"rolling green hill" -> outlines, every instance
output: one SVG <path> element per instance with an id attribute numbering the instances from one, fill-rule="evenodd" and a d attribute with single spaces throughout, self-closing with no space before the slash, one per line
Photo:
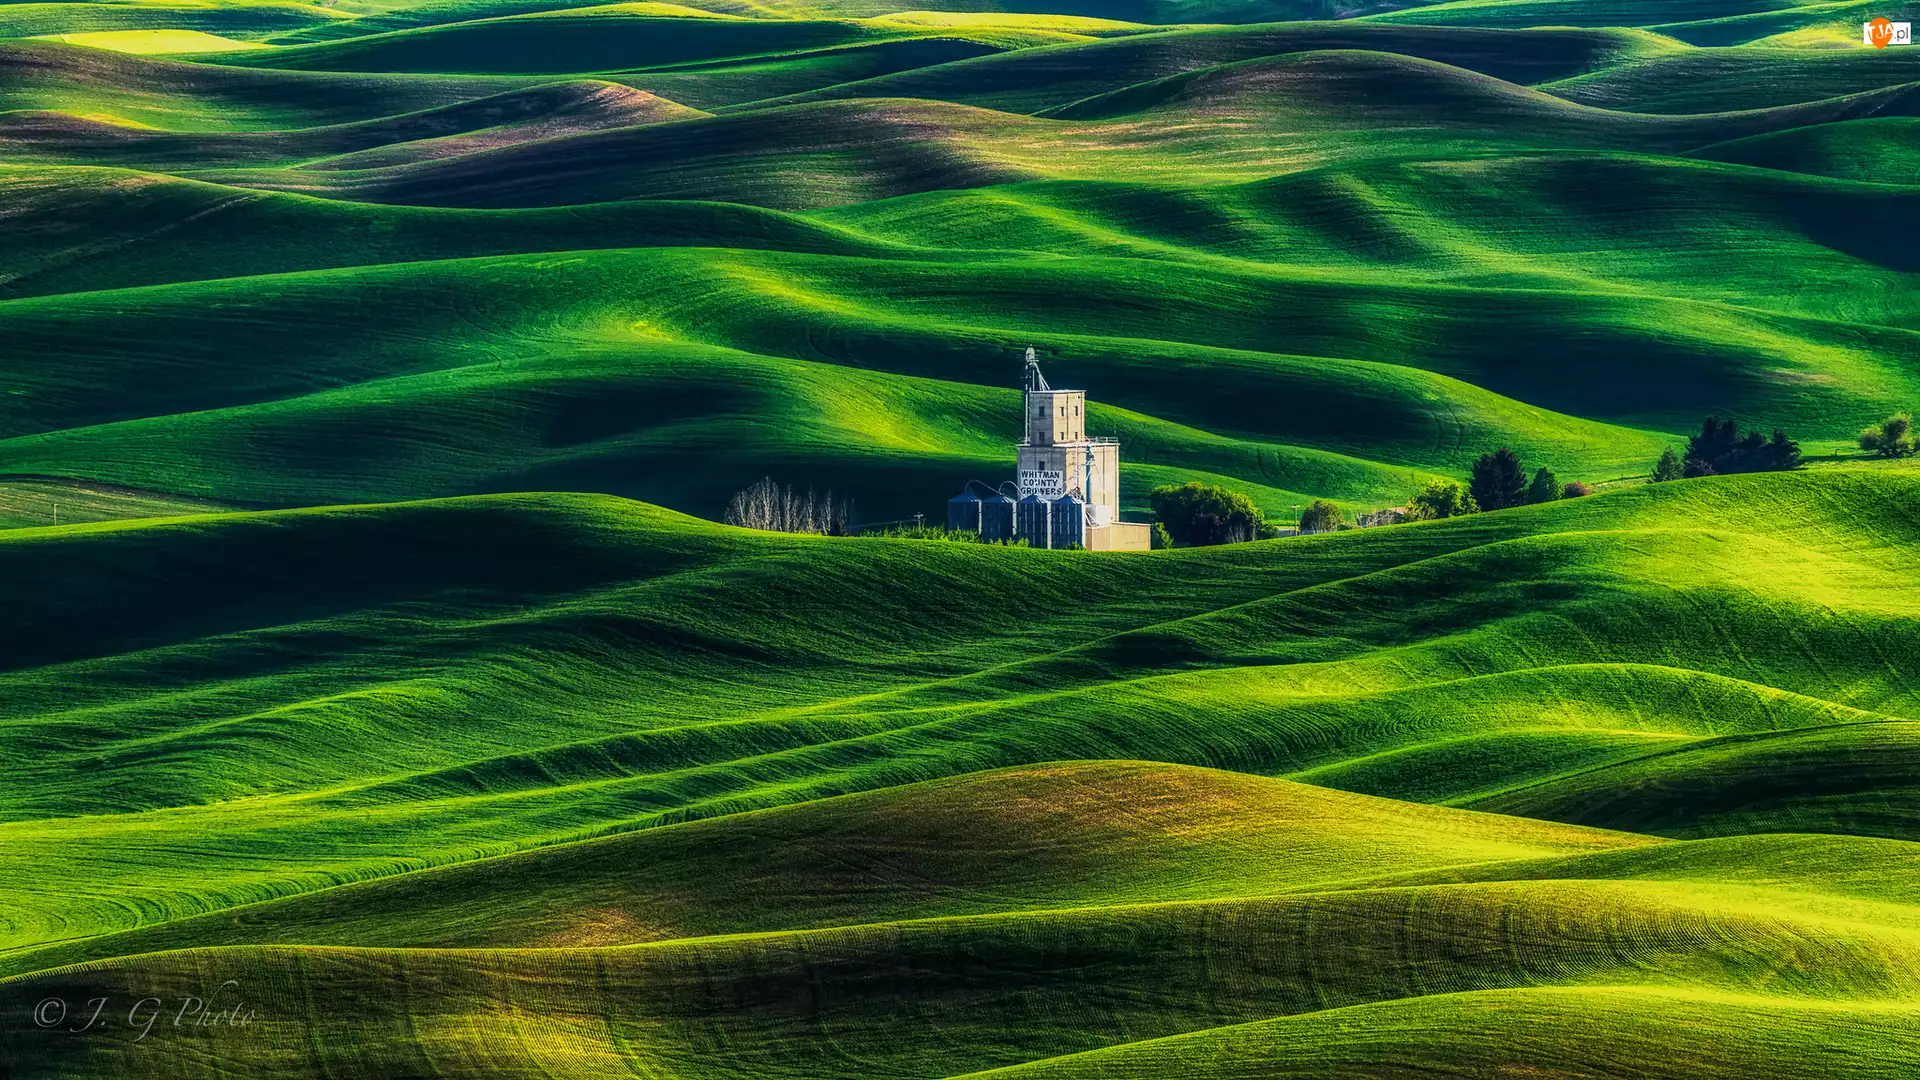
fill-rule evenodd
<path id="1" fill-rule="evenodd" d="M 1920 404 L 1920 260 L 1901 225 L 1916 212 L 1917 52 L 1857 45 L 1862 6 L 1773 0 L 1102 0 L 953 1 L 909 11 L 868 0 L 704 0 L 581 6 L 544 0 L 133 1 L 0 4 L 0 627 L 0 1079 L 426 1078 L 1364 1080 L 1906 1080 L 1920 1063 L 1920 467 L 1859 452 L 1860 428 Z M 1122 441 L 1122 510 L 1142 521 L 1152 486 L 1198 479 L 1242 490 L 1277 520 L 1320 498 L 1351 512 L 1393 507 L 1500 446 L 1601 493 L 1495 513 L 1210 548 L 1114 553 L 745 531 L 716 524 L 733 493 L 763 477 L 853 501 L 859 525 L 931 517 L 965 484 L 1006 479 L 1021 421 L 1018 357 L 1032 345 L 1053 384 L 1087 389 L 1089 432 Z M 1709 413 L 1800 441 L 1805 469 L 1640 483 Z"/>
<path id="2" fill-rule="evenodd" d="M 1837 54 L 1831 49 L 1702 49 L 1673 52 L 1542 85 L 1542 89 L 1584 104 L 1656 113 L 1693 113 L 1766 108 L 1861 92 L 1920 78 L 1920 57 L 1897 51 L 1851 50 Z"/>
<path id="3" fill-rule="evenodd" d="M 43 41 L 0 42 L 0 120 L 15 112 L 61 113 L 169 132 L 224 132 L 279 131 L 373 120 L 451 105 L 525 85 L 526 80 L 334 74 L 228 69 Z M 9 144 L 7 156 L 35 150 L 31 143 L 17 151 Z"/>
<path id="4" fill-rule="evenodd" d="M 374 72 L 470 72 L 492 74 L 560 73 L 692 64 L 734 58 L 810 52 L 917 33 L 838 21 L 758 20 L 633 16 L 615 8 L 585 9 L 585 14 L 545 13 L 468 22 L 261 51 L 239 51 L 216 58 L 225 63 L 277 68 Z"/>
<path id="5" fill-rule="evenodd" d="M 58 0 L 44 3 L 8 3 L 0 14 L 0 39 L 78 34 L 183 32 L 205 34 L 248 42 L 344 21 L 342 14 L 328 5 L 301 3 L 296 0 L 220 0 L 204 4 L 177 0 L 134 0 L 130 2 L 96 3 L 83 0 Z"/>
<path id="6" fill-rule="evenodd" d="M 850 83 L 784 99 L 794 101 L 855 97 L 936 99 L 1029 114 L 1140 83 L 1221 65 L 1300 52 L 1347 49 L 1413 56 L 1445 63 L 1526 85 L 1581 75 L 1616 64 L 1679 50 L 1681 46 L 1654 35 L 1628 30 L 1500 30 L 1442 27 L 1409 28 L 1354 21 L 1289 23 L 1170 31 L 1100 42 L 1018 50 Z"/>
<path id="7" fill-rule="evenodd" d="M 1914 122 L 1906 118 L 1873 118 L 1796 129 L 1735 140 L 1701 149 L 1697 156 L 1744 165 L 1873 182 L 1909 168 L 1915 157 Z"/>
<path id="8" fill-rule="evenodd" d="M 283 132 L 177 133 L 59 113 L 11 112 L 0 125 L 0 140 L 21 147 L 23 159 L 45 155 L 58 159 L 110 162 L 124 160 L 161 168 L 180 163 L 233 165 L 307 158 L 310 169 L 353 169 L 427 161 L 617 126 L 650 124 L 703 117 L 708 114 L 618 84 L 580 80 L 511 91 L 402 116 Z"/>
<path id="9" fill-rule="evenodd" d="M 263 1019 L 243 1058 L 259 1075 L 347 1068 L 383 1075 L 421 1054 L 456 1072 L 504 1075 L 642 1060 L 697 1076 L 819 1066 L 856 1046 L 865 1068 L 945 1075 L 1099 1051 L 1154 1056 L 1169 1037 L 1241 1039 L 1239 1025 L 1293 1023 L 1302 1076 L 1339 1048 L 1340 1009 L 1380 1008 L 1399 1037 L 1496 993 L 1572 1011 L 1600 1046 L 1640 1047 L 1670 1002 L 1728 1030 L 1691 1048 L 1702 1075 L 1736 1076 L 1757 1061 L 1812 1075 L 1854 1030 L 1892 1039 L 1909 1025 L 1920 917 L 1909 904 L 1916 835 L 1909 752 L 1920 584 L 1911 572 L 1920 484 L 1910 471 L 1700 480 L 1453 522 L 1147 558 L 745 534 L 605 497 L 517 497 L 20 530 L 0 542 L 11 606 L 43 631 L 8 656 L 5 733 L 15 765 L 0 830 L 14 918 L 0 993 L 19 1002 L 148 986 L 203 995 L 235 977 Z M 63 1073 L 126 1067 L 125 1042 L 59 1042 L 15 1021 L 7 1046 Z M 508 987 L 524 1015 L 596 1014 L 594 1027 L 503 1042 L 483 1005 Z M 184 1072 L 218 1033 L 167 1033 L 139 1051 L 147 1069 Z M 1461 1060 L 1505 1060 L 1525 1022 L 1497 1009 Z M 1756 1008 L 1793 1026 L 1795 1040 L 1756 1042 L 1730 1034 Z M 470 1060 L 430 1031 L 446 1023 L 495 1049 Z M 743 995 L 784 1003 L 768 1014 L 725 1006 Z M 788 980 L 818 988 L 796 1004 Z"/>
<path id="10" fill-rule="evenodd" d="M 1859 73 L 1816 77 L 1806 52 L 1785 52 L 1804 99 L 1732 114 L 1660 115 L 1589 107 L 1440 60 L 1323 45 L 1415 46 L 1402 27 L 1308 26 L 1142 34 L 1003 53 L 994 63 L 1142 58 L 1121 80 L 1198 62 L 1201 67 L 1094 93 L 1081 81 L 1042 117 L 926 100 L 864 98 L 699 112 L 607 81 L 334 74 L 187 64 L 49 45 L 24 46 L 10 136 L 25 216 L 3 223 L 13 254 L 0 316 L 15 341 L 70 358 L 55 392 L 5 429 L 0 468 L 248 504 L 284 505 L 558 487 L 616 492 L 712 515 L 732 490 L 763 472 L 854 491 L 877 517 L 901 517 L 990 467 L 1010 428 L 983 388 L 1006 386 L 1004 356 L 1032 341 L 1073 380 L 1098 383 L 1136 462 L 1128 500 L 1174 474 L 1233 478 L 1275 510 L 1309 495 L 1374 507 L 1504 441 L 1576 478 L 1631 476 L 1705 412 L 1726 411 L 1828 447 L 1912 399 L 1912 261 L 1876 222 L 1912 201 L 1904 188 L 1697 163 L 1802 134 L 1892 122 L 1910 94 L 1902 83 L 1863 92 Z M 1421 50 L 1556 89 L 1657 64 L 1683 47 L 1618 32 L 1442 31 Z M 246 341 L 278 340 L 296 324 L 316 331 L 272 350 L 301 367 L 291 382 L 252 362 Z M 777 428 L 732 419 L 747 400 L 791 418 Z M 982 59 L 927 67 L 965 84 Z M 219 94 L 221 120 L 191 111 L 198 93 Z M 380 99 L 420 106 L 385 118 L 364 115 Z M 907 412 L 877 426 L 867 411 L 881 399 Z M 675 76 L 738 78 L 729 62 Z M 96 301 L 94 290 L 175 287 Z M 246 129 L 226 102 L 258 110 Z M 1864 163 L 1842 176 L 1885 181 Z"/>

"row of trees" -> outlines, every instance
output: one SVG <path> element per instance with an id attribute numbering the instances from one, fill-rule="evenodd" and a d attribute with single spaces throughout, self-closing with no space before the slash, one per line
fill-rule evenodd
<path id="1" fill-rule="evenodd" d="M 855 534 L 854 501 L 836 499 L 832 489 L 818 495 L 811 487 L 802 493 L 792 486 L 779 484 L 770 478 L 764 478 L 732 496 L 722 520 L 729 525 L 771 531 L 845 536 Z"/>
<path id="2" fill-rule="evenodd" d="M 1474 465 L 1469 485 L 1436 479 L 1411 495 L 1405 513 L 1385 511 L 1363 516 L 1360 527 L 1410 520 L 1432 520 L 1588 495 L 1592 488 L 1578 481 L 1563 484 L 1551 468 L 1542 466 L 1530 475 L 1516 453 L 1503 447 L 1481 456 Z M 1207 546 L 1248 541 L 1279 533 L 1248 495 L 1215 485 L 1191 482 L 1183 485 L 1166 485 L 1152 489 L 1149 500 L 1158 522 L 1172 543 L 1181 546 Z M 1299 516 L 1298 531 L 1304 535 L 1357 527 L 1338 504 L 1321 498 L 1310 503 Z"/>
<path id="3" fill-rule="evenodd" d="M 1468 495 L 1479 510 L 1488 511 L 1554 501 L 1569 497 L 1579 497 L 1592 493 L 1589 486 L 1579 481 L 1563 484 L 1551 468 L 1542 466 L 1533 473 L 1531 478 L 1517 454 L 1508 448 L 1502 447 L 1477 459 L 1472 469 Z"/>
<path id="4" fill-rule="evenodd" d="M 1742 434 L 1736 421 L 1710 416 L 1704 421 L 1700 433 L 1690 436 L 1684 456 L 1677 454 L 1671 447 L 1667 448 L 1655 465 L 1649 480 L 1658 483 L 1684 478 L 1794 469 L 1800 465 L 1802 457 L 1800 446 L 1780 429 L 1774 430 L 1770 439 L 1756 429 Z"/>
<path id="5" fill-rule="evenodd" d="M 1408 499 L 1407 520 L 1431 520 L 1582 497 L 1591 494 L 1592 488 L 1584 482 L 1574 481 L 1562 484 L 1551 469 L 1543 466 L 1528 480 L 1516 457 L 1504 447 L 1493 455 L 1482 456 L 1482 463 L 1498 455 L 1512 456 L 1513 462 L 1497 459 L 1478 475 L 1470 487 L 1453 481 L 1436 480 L 1422 487 Z M 1513 474 L 1518 468 L 1517 481 Z"/>
<path id="6" fill-rule="evenodd" d="M 1465 486 L 1453 481 L 1439 480 L 1428 483 L 1409 497 L 1406 518 L 1412 520 L 1432 520 L 1591 495 L 1591 486 L 1579 481 L 1562 483 L 1550 467 L 1542 466 L 1529 475 L 1519 456 L 1509 448 L 1502 447 L 1481 457 L 1474 462 L 1469 484 Z"/>
<path id="7" fill-rule="evenodd" d="M 1802 462 L 1801 447 L 1778 428 L 1768 438 L 1756 430 L 1741 433 L 1736 422 L 1708 416 L 1699 434 L 1690 436 L 1684 456 L 1668 448 L 1655 465 L 1650 477 L 1653 482 L 1725 474 L 1792 470 Z M 1910 414 L 1901 411 L 1860 431 L 1857 442 L 1861 450 L 1879 457 L 1894 458 L 1912 455 L 1919 451 Z"/>

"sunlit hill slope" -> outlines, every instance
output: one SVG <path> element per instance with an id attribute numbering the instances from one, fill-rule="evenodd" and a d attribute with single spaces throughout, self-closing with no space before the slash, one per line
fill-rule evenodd
<path id="1" fill-rule="evenodd" d="M 0 730 L 0 1077 L 1278 1078 L 1899 1079 L 1920 1071 L 1920 470 L 1858 453 L 1859 428 L 1920 402 L 1920 258 L 1895 223 L 1912 218 L 1920 52 L 1860 47 L 1858 5 L 1594 0 L 1119 0 L 905 11 L 860 0 L 565 5 L 531 0 L 0 4 Z M 1243 490 L 1273 516 L 1322 497 L 1350 511 L 1392 507 L 1500 445 L 1600 494 L 1497 513 L 1215 548 L 1120 554 L 752 532 L 714 524 L 732 493 L 762 477 L 853 498 L 867 524 L 933 514 L 966 482 L 1007 476 L 1020 417 L 1016 359 L 1031 344 L 1053 381 L 1089 390 L 1091 431 L 1122 440 L 1124 509 L 1138 518 L 1154 485 L 1197 478 Z M 1799 439 L 1809 467 L 1789 473 L 1638 482 L 1710 412 Z"/>

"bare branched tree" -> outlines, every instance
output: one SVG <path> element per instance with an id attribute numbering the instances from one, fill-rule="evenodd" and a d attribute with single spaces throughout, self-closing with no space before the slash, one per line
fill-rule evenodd
<path id="1" fill-rule="evenodd" d="M 833 535 L 853 535 L 853 499 L 837 500 L 830 488 L 822 496 L 809 487 L 803 495 L 789 485 L 780 485 L 768 476 L 734 495 L 728 506 L 723 519 L 729 525 L 771 531 Z"/>
<path id="2" fill-rule="evenodd" d="M 1359 527 L 1366 528 L 1397 524 L 1410 520 L 1408 512 L 1403 508 L 1393 507 L 1360 514 L 1356 519 Z"/>

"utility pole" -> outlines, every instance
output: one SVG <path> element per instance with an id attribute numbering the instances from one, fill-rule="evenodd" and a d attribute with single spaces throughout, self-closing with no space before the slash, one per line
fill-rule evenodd
<path id="1" fill-rule="evenodd" d="M 59 525 L 57 503 L 50 495 L 49 500 L 52 516 L 52 524 L 55 528 Z"/>

